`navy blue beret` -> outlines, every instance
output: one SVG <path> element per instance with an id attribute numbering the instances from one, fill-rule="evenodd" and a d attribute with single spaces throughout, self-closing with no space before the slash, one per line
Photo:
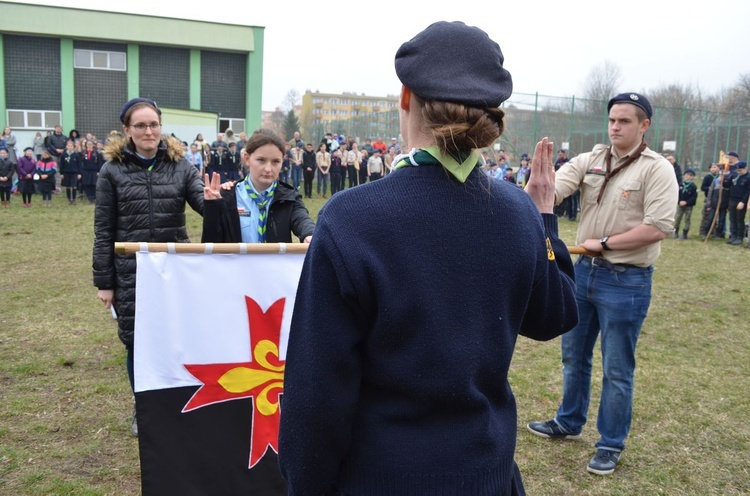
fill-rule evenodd
<path id="1" fill-rule="evenodd" d="M 452 102 L 479 108 L 499 107 L 501 103 L 509 98 L 512 92 L 512 79 L 510 74 L 503 66 L 504 58 L 499 46 L 480 28 L 468 26 L 461 22 L 450 22 L 440 21 L 429 26 L 410 40 L 401 45 L 396 54 L 395 65 L 397 76 L 404 85 L 423 99 Z"/>
<path id="2" fill-rule="evenodd" d="M 690 174 L 694 176 L 695 176 L 695 171 L 693 169 L 689 168 L 684 171 L 684 174 Z"/>
<path id="3" fill-rule="evenodd" d="M 744 161 L 740 161 L 736 163 L 736 168 L 745 168 L 747 167 L 747 163 Z"/>
<path id="4" fill-rule="evenodd" d="M 121 110 L 119 117 L 120 121 L 125 125 L 125 117 L 128 111 L 135 105 L 139 103 L 146 103 L 154 107 L 158 115 L 161 115 L 161 111 L 158 107 L 155 101 L 151 100 L 151 99 L 139 97 L 130 100 L 124 104 Z"/>
<path id="5" fill-rule="evenodd" d="M 739 156 L 737 152 L 735 151 L 730 151 L 725 155 L 730 156 L 732 156 L 736 158 L 739 158 Z"/>
<path id="6" fill-rule="evenodd" d="M 651 119 L 653 112 L 651 104 L 646 97 L 637 93 L 630 92 L 626 93 L 622 93 L 615 96 L 609 100 L 607 108 L 608 112 L 610 111 L 612 106 L 616 104 L 625 103 L 632 104 L 644 110 L 648 118 Z"/>

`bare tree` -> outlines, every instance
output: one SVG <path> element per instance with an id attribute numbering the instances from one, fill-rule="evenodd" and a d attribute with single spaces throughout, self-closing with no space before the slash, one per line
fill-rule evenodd
<path id="1" fill-rule="evenodd" d="M 285 137 L 284 128 L 284 123 L 286 115 L 281 109 L 282 108 L 277 107 L 275 111 L 271 115 L 268 123 L 270 128 L 280 136 L 283 138 Z"/>
<path id="2" fill-rule="evenodd" d="M 732 113 L 735 118 L 740 118 L 747 119 L 750 115 L 750 72 L 739 76 L 736 84 L 728 92 L 721 104 L 721 111 L 727 113 Z"/>
<path id="3" fill-rule="evenodd" d="M 283 102 L 282 107 L 285 111 L 294 110 L 297 105 L 301 99 L 300 95 L 298 91 L 294 89 L 290 89 L 284 98 Z"/>
<path id="4" fill-rule="evenodd" d="M 622 75 L 621 70 L 617 64 L 610 60 L 607 60 L 602 63 L 593 67 L 589 73 L 584 84 L 584 109 L 592 115 L 604 115 L 606 112 L 606 105 L 608 100 L 615 94 L 617 89 L 622 83 Z"/>

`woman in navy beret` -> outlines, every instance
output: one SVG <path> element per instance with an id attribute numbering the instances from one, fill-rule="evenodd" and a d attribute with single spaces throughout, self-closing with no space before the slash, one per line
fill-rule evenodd
<path id="1" fill-rule="evenodd" d="M 532 164 L 533 176 L 525 191 L 508 182 L 488 179 L 481 171 L 481 149 L 493 145 L 504 131 L 504 113 L 498 106 L 511 95 L 512 84 L 499 47 L 483 30 L 457 22 L 438 22 L 403 44 L 396 54 L 396 72 L 403 85 L 400 97 L 401 132 L 407 153 L 394 158 L 394 172 L 380 180 L 337 193 L 321 210 L 299 283 L 286 356 L 285 388 L 281 406 L 280 465 L 291 495 L 498 495 L 525 494 L 520 474 L 514 460 L 517 425 L 515 401 L 507 379 L 517 335 L 539 340 L 553 339 L 577 323 L 572 262 L 565 246 L 557 237 L 557 218 L 553 215 L 554 175 L 551 144 L 545 139 L 537 144 Z M 509 253 L 521 253 L 521 257 L 497 257 Z"/>

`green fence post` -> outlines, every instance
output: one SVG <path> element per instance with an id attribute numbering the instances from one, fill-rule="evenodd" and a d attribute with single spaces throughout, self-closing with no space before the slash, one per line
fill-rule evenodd
<path id="1" fill-rule="evenodd" d="M 676 148 L 681 152 L 680 158 L 680 162 L 684 164 L 685 162 L 685 154 L 683 148 L 684 129 L 686 109 L 683 107 L 681 111 L 680 131 L 678 141 Z"/>
<path id="2" fill-rule="evenodd" d="M 533 135 L 534 137 L 533 142 L 535 145 L 538 141 L 538 128 L 537 130 L 538 122 L 538 92 L 536 92 L 535 95 L 534 117 L 533 120 Z"/>
<path id="3" fill-rule="evenodd" d="M 575 96 L 573 95 L 571 102 L 571 107 L 569 125 L 569 148 L 572 148 L 574 129 L 574 122 L 575 100 Z M 568 150 L 569 154 L 572 150 Z"/>
<path id="4" fill-rule="evenodd" d="M 725 151 L 729 151 L 732 125 L 733 116 L 733 112 L 730 112 L 729 117 L 729 123 L 727 128 L 727 132 L 726 145 Z"/>

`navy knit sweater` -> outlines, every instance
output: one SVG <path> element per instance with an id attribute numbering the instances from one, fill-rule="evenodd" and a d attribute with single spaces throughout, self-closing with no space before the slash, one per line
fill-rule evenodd
<path id="1" fill-rule="evenodd" d="M 338 491 L 350 495 L 500 495 L 512 493 L 516 433 L 516 406 L 507 378 L 517 334 L 544 341 L 564 333 L 578 322 L 572 264 L 565 245 L 558 239 L 555 215 L 540 215 L 530 197 L 514 184 L 489 180 L 475 169 L 465 184 L 458 183 L 439 165 L 400 169 L 381 180 L 336 194 L 321 211 L 299 284 L 286 358 L 285 389 L 281 406 L 280 465 L 291 495 L 321 495 Z"/>

